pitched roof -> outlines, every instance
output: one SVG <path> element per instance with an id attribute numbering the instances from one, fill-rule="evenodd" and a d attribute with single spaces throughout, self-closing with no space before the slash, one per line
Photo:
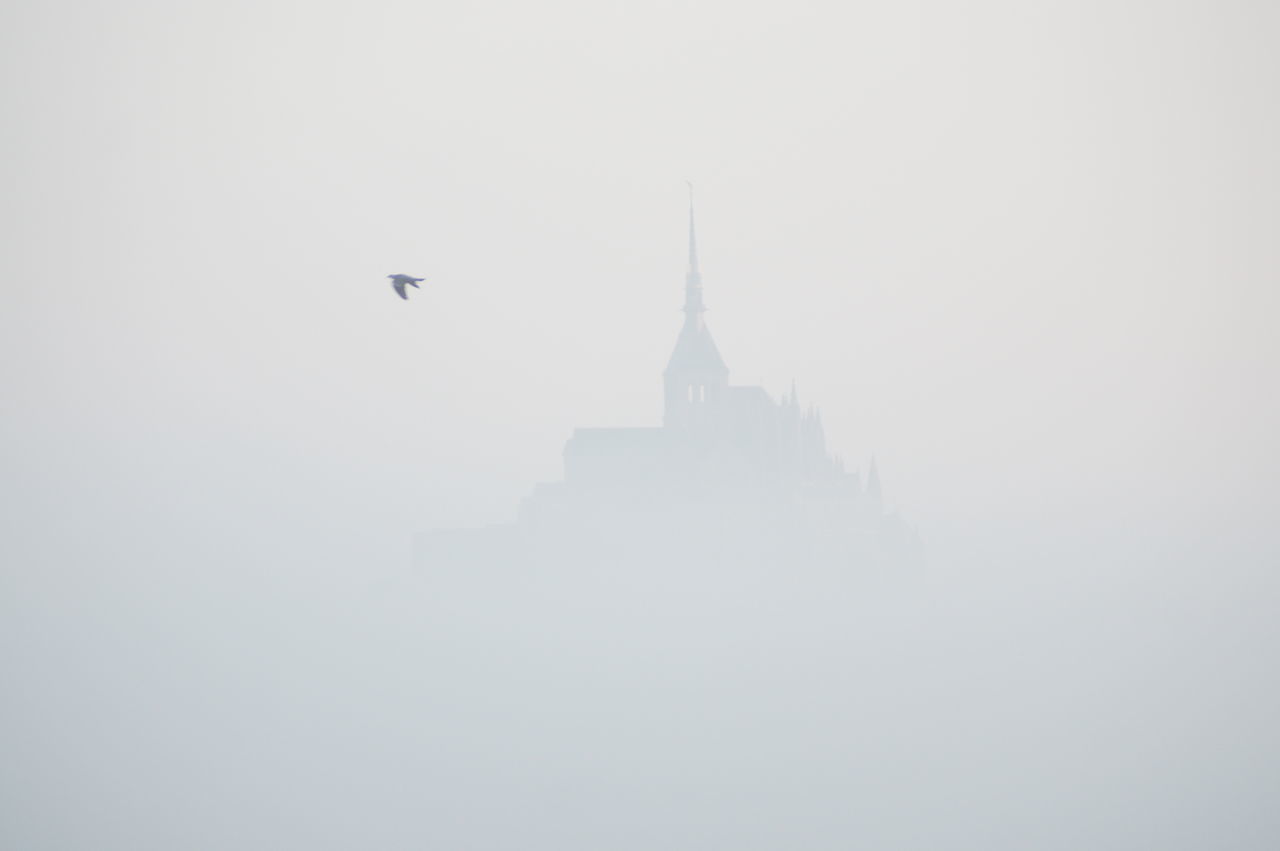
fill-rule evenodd
<path id="1" fill-rule="evenodd" d="M 729 371 L 704 323 L 691 317 L 685 324 L 679 336 L 665 371 L 666 375 L 675 372 L 708 373 L 727 375 Z"/>

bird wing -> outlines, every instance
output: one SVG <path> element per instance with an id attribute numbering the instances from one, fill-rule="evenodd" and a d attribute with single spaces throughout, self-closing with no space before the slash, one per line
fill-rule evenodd
<path id="1" fill-rule="evenodd" d="M 403 299 L 407 300 L 407 295 L 405 291 L 405 285 L 403 281 L 398 278 L 393 280 L 392 285 L 399 296 Z"/>

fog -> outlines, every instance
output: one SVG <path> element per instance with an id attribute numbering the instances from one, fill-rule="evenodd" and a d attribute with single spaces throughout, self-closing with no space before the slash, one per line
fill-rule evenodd
<path id="1" fill-rule="evenodd" d="M 4 105 L 0 341 L 0 847 L 28 849 L 478 848 L 1272 849 L 1280 842 L 1276 511 L 1280 506 L 1280 345 L 1272 327 L 1280 305 L 1280 10 L 1261 2 L 965 3 L 159 3 L 8 3 L 0 14 Z M 512 522 L 536 483 L 557 481 L 575 427 L 655 427 L 663 421 L 663 369 L 681 329 L 689 180 L 694 186 L 707 320 L 734 382 L 821 406 L 827 446 L 862 476 L 875 457 L 888 506 L 920 537 L 922 559 L 900 565 L 636 558 L 629 540 L 597 561 L 496 559 L 465 571 L 414 559 L 415 535 Z M 386 282 L 394 272 L 426 279 L 402 301 Z"/>

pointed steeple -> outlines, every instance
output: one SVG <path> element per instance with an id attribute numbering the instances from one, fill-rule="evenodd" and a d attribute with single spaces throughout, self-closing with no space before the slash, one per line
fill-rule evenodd
<path id="1" fill-rule="evenodd" d="M 696 228 L 693 199 L 693 187 L 689 182 L 689 224 L 688 267 L 686 275 L 686 295 L 684 311 L 693 316 L 698 316 L 706 310 L 702 300 L 702 284 L 697 249 Z"/>
<path id="2" fill-rule="evenodd" d="M 705 308 L 702 298 L 702 284 L 698 260 L 692 188 L 689 183 L 689 264 L 686 277 L 686 288 L 684 310 L 686 319 L 667 367 L 666 373 L 689 372 L 717 376 L 723 384 L 727 381 L 728 370 L 723 361 L 703 319 Z"/>
<path id="3" fill-rule="evenodd" d="M 683 326 L 664 372 L 665 398 L 664 424 L 669 425 L 686 425 L 707 419 L 699 410 L 719 402 L 728 381 L 728 370 L 703 319 L 705 308 L 702 298 L 702 285 L 698 259 L 692 188 L 690 183 L 688 267 L 686 279 Z"/>

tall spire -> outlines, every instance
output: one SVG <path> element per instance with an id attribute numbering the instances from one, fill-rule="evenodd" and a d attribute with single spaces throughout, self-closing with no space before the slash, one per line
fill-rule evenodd
<path id="1" fill-rule="evenodd" d="M 686 297 L 684 311 L 693 316 L 701 314 L 705 309 L 702 299 L 702 285 L 698 260 L 692 184 L 687 182 L 689 190 L 689 249 L 688 268 L 686 276 Z"/>
<path id="2" fill-rule="evenodd" d="M 721 399 L 722 391 L 727 385 L 729 372 L 704 321 L 705 307 L 702 298 L 702 284 L 698 260 L 692 184 L 689 184 L 689 264 L 686 277 L 684 316 L 682 327 L 664 373 L 666 406 L 663 424 L 675 425 L 691 423 L 692 410 L 703 402 L 714 403 Z"/>

